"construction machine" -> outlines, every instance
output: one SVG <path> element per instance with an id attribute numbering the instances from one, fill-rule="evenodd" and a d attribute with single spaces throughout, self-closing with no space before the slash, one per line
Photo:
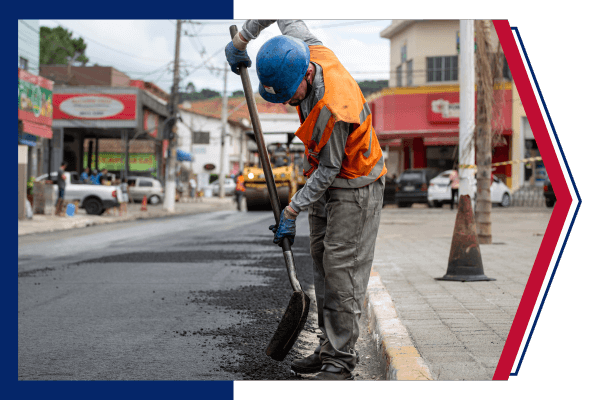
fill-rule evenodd
<path id="1" fill-rule="evenodd" d="M 303 144 L 291 143 L 293 134 L 287 144 L 273 143 L 267 145 L 274 179 L 280 204 L 282 209 L 289 204 L 293 196 L 305 183 L 302 166 L 303 154 Z M 245 192 L 247 211 L 271 210 L 270 199 L 262 166 L 259 161 L 256 165 L 249 165 L 245 167 L 243 172 L 246 191 Z"/>

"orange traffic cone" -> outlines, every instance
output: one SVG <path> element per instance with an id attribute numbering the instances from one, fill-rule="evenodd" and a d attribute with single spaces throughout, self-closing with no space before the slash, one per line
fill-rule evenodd
<path id="1" fill-rule="evenodd" d="M 147 211 L 147 198 L 145 194 L 142 201 L 141 210 L 142 211 Z"/>
<path id="2" fill-rule="evenodd" d="M 462 195 L 459 200 L 458 209 L 454 230 L 447 271 L 445 276 L 441 278 L 435 278 L 436 280 L 467 281 L 492 281 L 496 279 L 488 278 L 484 273 L 474 217 L 471 204 L 471 200 L 469 195 Z"/>

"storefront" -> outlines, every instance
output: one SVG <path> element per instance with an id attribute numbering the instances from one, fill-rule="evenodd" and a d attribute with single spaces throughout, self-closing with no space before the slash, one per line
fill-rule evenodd
<path id="1" fill-rule="evenodd" d="M 18 68 L 18 144 L 27 146 L 27 165 L 26 174 L 27 178 L 35 177 L 41 174 L 44 169 L 43 161 L 48 159 L 48 149 L 51 144 L 52 137 L 53 105 L 53 82 Z"/>
<path id="2" fill-rule="evenodd" d="M 454 85 L 389 88 L 369 98 L 369 104 L 373 117 L 373 123 L 380 143 L 385 152 L 389 176 L 398 175 L 406 169 L 413 168 L 433 167 L 442 170 L 456 168 L 458 163 L 459 107 L 459 85 Z M 492 162 L 509 161 L 511 144 L 512 87 L 509 83 L 495 88 L 494 97 L 494 118 L 493 129 L 495 141 L 493 149 Z M 511 166 L 496 167 L 493 173 L 506 181 L 511 177 Z"/>
<path id="3" fill-rule="evenodd" d="M 137 87 L 100 87 L 96 86 L 74 87 L 65 86 L 56 88 L 53 101 L 54 113 L 53 127 L 55 134 L 61 138 L 64 160 L 67 164 L 67 170 L 81 172 L 86 168 L 101 170 L 105 168 L 119 177 L 126 177 L 129 172 L 151 174 L 160 177 L 161 166 L 164 162 L 163 153 L 163 141 L 160 133 L 162 125 L 168 115 L 165 101 Z M 143 148 L 142 153 L 132 153 L 131 148 Z"/>

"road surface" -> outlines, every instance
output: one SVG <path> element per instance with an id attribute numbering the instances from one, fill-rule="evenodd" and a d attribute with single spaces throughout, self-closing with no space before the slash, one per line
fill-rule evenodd
<path id="1" fill-rule="evenodd" d="M 283 362 L 275 362 L 263 353 L 292 294 L 280 249 L 272 243 L 272 235 L 267 228 L 274 218 L 272 212 L 239 213 L 231 210 L 187 216 L 138 221 L 20 237 L 18 274 L 19 324 L 18 376 L 20 380 L 260 380 L 307 379 L 288 373 L 292 358 L 310 354 L 316 344 L 316 314 L 313 300 L 308 321 L 296 345 Z M 308 225 L 306 217 L 298 220 L 298 235 L 293 247 L 300 283 L 314 300 L 312 284 L 312 263 L 308 248 Z M 357 349 L 362 357 L 356 371 L 356 379 L 384 379 L 374 345 L 363 320 Z"/>

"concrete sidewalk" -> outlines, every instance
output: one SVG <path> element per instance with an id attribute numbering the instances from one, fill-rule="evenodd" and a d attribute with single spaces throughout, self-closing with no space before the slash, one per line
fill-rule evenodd
<path id="1" fill-rule="evenodd" d="M 85 210 L 80 209 L 78 213 L 72 217 L 61 217 L 35 214 L 32 219 L 18 220 L 18 236 L 37 233 L 50 232 L 83 227 L 142 219 L 157 218 L 176 215 L 182 215 L 224 210 L 232 210 L 236 209 L 236 204 L 233 197 L 226 197 L 222 199 L 216 197 L 200 198 L 193 202 L 175 202 L 175 213 L 170 213 L 164 210 L 162 204 L 156 205 L 147 205 L 147 211 L 141 211 L 141 204 L 137 203 L 129 203 L 127 213 L 119 216 L 118 208 L 99 216 L 86 214 Z"/>
<path id="2" fill-rule="evenodd" d="M 407 210 L 389 206 L 383 209 L 376 247 L 374 265 L 365 303 L 371 331 L 377 342 L 379 351 L 386 366 L 387 380 L 488 380 L 492 378 L 553 209 L 541 208 L 492 208 L 492 245 L 480 245 L 485 275 L 497 281 L 481 282 L 435 281 L 446 273 L 457 210 L 423 208 L 415 206 Z"/>

